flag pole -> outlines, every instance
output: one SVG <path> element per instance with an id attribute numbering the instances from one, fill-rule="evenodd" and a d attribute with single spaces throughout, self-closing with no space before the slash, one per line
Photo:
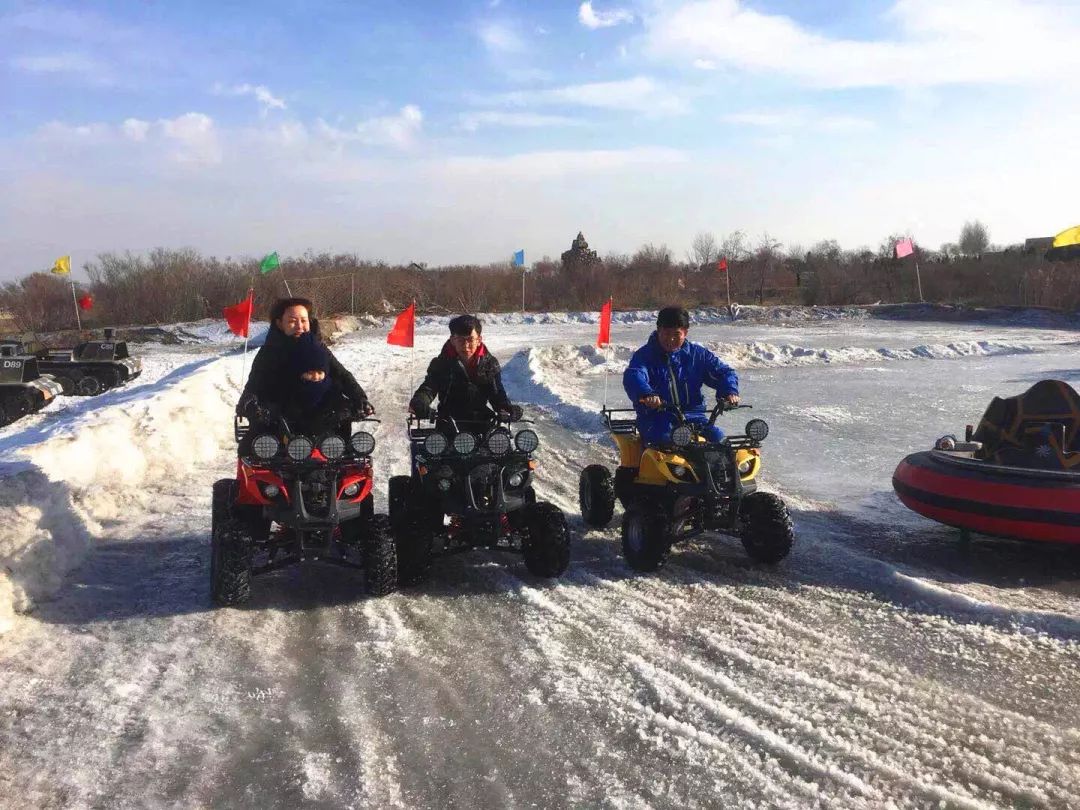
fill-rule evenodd
<path id="1" fill-rule="evenodd" d="M 919 298 L 920 302 L 924 302 L 925 301 L 921 284 L 921 277 L 917 255 L 913 253 Z"/>
<path id="2" fill-rule="evenodd" d="M 522 265 L 522 304 L 521 311 L 523 315 L 525 311 L 525 278 L 526 274 L 525 272 L 524 265 Z"/>
<path id="3" fill-rule="evenodd" d="M 251 323 L 253 312 L 253 292 L 254 278 L 252 278 L 252 285 L 249 289 L 248 295 L 249 305 L 247 330 L 245 330 L 244 343 L 244 348 L 242 358 L 242 371 L 240 379 L 240 390 L 242 392 L 246 383 L 246 361 L 248 350 Z"/>
<path id="4" fill-rule="evenodd" d="M 732 312 L 730 286 L 730 266 L 725 265 L 725 269 L 724 271 L 727 305 L 730 318 L 734 319 Z"/>
<path id="5" fill-rule="evenodd" d="M 77 321 L 78 329 L 81 333 L 82 328 L 81 325 L 81 317 L 79 312 L 79 308 L 78 301 L 76 295 L 75 286 L 73 281 L 70 282 Z"/>

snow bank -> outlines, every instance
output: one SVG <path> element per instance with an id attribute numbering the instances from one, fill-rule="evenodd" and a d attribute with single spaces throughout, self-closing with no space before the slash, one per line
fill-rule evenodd
<path id="1" fill-rule="evenodd" d="M 220 319 L 204 319 L 199 321 L 166 325 L 159 328 L 179 342 L 183 344 L 218 345 L 242 344 L 242 339 L 230 331 L 225 321 Z M 249 346 L 262 346 L 269 325 L 264 322 L 251 323 Z"/>
<path id="2" fill-rule="evenodd" d="M 102 524 L 135 510 L 145 513 L 169 515 L 173 502 L 170 493 L 183 489 L 196 470 L 219 457 L 231 441 L 231 412 L 237 389 L 227 378 L 235 363 L 213 363 L 153 395 L 118 407 L 92 413 L 71 423 L 65 431 L 21 451 L 30 469 L 0 481 L 0 506 L 6 518 L 0 528 L 0 632 L 10 628 L 14 613 L 30 611 L 35 602 L 56 592 L 66 574 L 82 560 L 93 537 L 102 534 Z"/>
<path id="3" fill-rule="evenodd" d="M 1044 349 L 1029 344 L 986 340 L 952 342 L 945 344 L 924 344 L 909 348 L 875 348 L 855 347 L 821 348 L 773 344 L 757 341 L 738 343 L 709 341 L 704 344 L 732 367 L 781 367 L 836 364 L 860 364 L 905 360 L 941 360 L 1036 353 Z M 567 373 L 577 376 L 601 375 L 605 373 L 621 375 L 637 347 L 617 345 L 600 349 L 591 346 L 561 345 L 527 350 L 524 362 L 534 369 L 535 382 L 545 384 Z"/>
<path id="4" fill-rule="evenodd" d="M 885 361 L 931 359 L 936 360 L 983 356 L 999 356 L 1034 353 L 1040 350 L 1028 344 L 994 341 L 966 341 L 943 344 L 926 344 L 908 348 L 882 348 L 848 347 L 825 349 L 787 345 L 774 345 L 756 341 L 742 344 L 712 342 L 705 344 L 723 360 L 734 367 L 758 366 L 775 367 L 833 364 L 864 364 Z"/>

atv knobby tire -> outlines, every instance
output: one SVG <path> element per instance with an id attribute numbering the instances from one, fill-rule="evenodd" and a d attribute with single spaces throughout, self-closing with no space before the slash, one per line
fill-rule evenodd
<path id="1" fill-rule="evenodd" d="M 234 479 L 222 479 L 213 484 L 211 551 L 211 598 L 217 604 L 225 606 L 240 604 L 249 600 L 251 592 L 252 543 L 245 523 L 233 517 L 232 508 L 236 495 L 236 483 Z"/>
<path id="2" fill-rule="evenodd" d="M 8 403 L 5 401 L 0 401 L 0 427 L 7 425 L 12 419 L 9 418 Z"/>
<path id="3" fill-rule="evenodd" d="M 408 517 L 409 499 L 411 488 L 411 478 L 407 476 L 390 476 L 388 495 L 389 518 L 394 531 L 398 532 L 402 530 Z"/>
<path id="4" fill-rule="evenodd" d="M 402 522 L 401 528 L 395 531 L 398 565 L 398 582 L 403 585 L 417 585 L 426 580 L 431 565 L 432 555 L 433 534 L 430 527 L 431 519 L 428 513 L 418 510 L 411 514 L 407 513 Z"/>
<path id="5" fill-rule="evenodd" d="M 621 528 L 623 553 L 628 565 L 634 570 L 640 572 L 655 572 L 662 567 L 670 551 L 672 541 L 670 529 L 667 519 L 662 515 L 654 515 L 632 510 L 624 514 Z"/>
<path id="6" fill-rule="evenodd" d="M 391 530 L 389 518 L 383 515 L 374 515 L 368 523 L 366 540 L 363 553 L 364 563 L 365 591 L 374 597 L 386 595 L 395 591 L 398 583 L 398 562 L 393 534 Z"/>
<path id="7" fill-rule="evenodd" d="M 528 508 L 527 527 L 522 547 L 525 566 L 532 575 L 543 577 L 556 577 L 565 572 L 569 565 L 570 557 L 570 535 L 563 512 L 553 505 L 545 502 L 540 502 Z"/>
<path id="8" fill-rule="evenodd" d="M 602 465 L 589 465 L 581 472 L 579 480 L 579 499 L 582 518 L 587 526 L 598 528 L 606 527 L 611 521 L 615 505 L 615 492 L 613 479 L 609 470 Z"/>
<path id="9" fill-rule="evenodd" d="M 785 503 L 775 493 L 755 492 L 745 497 L 742 501 L 740 511 L 740 537 L 747 553 L 754 561 L 767 564 L 775 564 L 787 557 L 794 541 L 793 525 Z"/>

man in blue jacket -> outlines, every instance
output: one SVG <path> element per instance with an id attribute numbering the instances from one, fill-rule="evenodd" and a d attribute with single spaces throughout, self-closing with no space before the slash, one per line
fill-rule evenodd
<path id="1" fill-rule="evenodd" d="M 635 352 L 623 378 L 624 389 L 635 406 L 639 431 L 646 446 L 668 443 L 677 421 L 675 414 L 662 409 L 664 405 L 676 404 L 682 409 L 688 421 L 696 423 L 707 437 L 715 441 L 723 439 L 723 433 L 717 426 L 707 429 L 706 403 L 701 390 L 704 385 L 716 390 L 718 399 L 723 399 L 732 406 L 739 403 L 737 372 L 703 346 L 688 341 L 689 313 L 680 307 L 665 307 L 658 312 L 657 327 L 646 345 Z"/>

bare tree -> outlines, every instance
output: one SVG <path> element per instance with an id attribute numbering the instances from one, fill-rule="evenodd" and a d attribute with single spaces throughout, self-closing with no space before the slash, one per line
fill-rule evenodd
<path id="1" fill-rule="evenodd" d="M 719 256 L 717 243 L 713 233 L 702 231 L 695 236 L 687 256 L 688 263 L 696 270 L 706 268 L 714 263 Z"/>
<path id="2" fill-rule="evenodd" d="M 736 230 L 725 236 L 720 245 L 719 255 L 726 258 L 730 261 L 738 261 L 746 259 L 749 255 L 748 241 L 744 232 L 740 230 Z"/>
<path id="3" fill-rule="evenodd" d="M 758 305 L 764 304 L 764 291 L 766 278 L 781 259 L 782 243 L 772 237 L 765 231 L 760 238 L 754 253 L 754 260 L 758 273 Z"/>
<path id="4" fill-rule="evenodd" d="M 976 220 L 972 222 L 966 222 L 962 228 L 958 243 L 961 253 L 966 256 L 978 256 L 985 252 L 989 245 L 989 233 L 987 228 L 981 221 Z"/>

